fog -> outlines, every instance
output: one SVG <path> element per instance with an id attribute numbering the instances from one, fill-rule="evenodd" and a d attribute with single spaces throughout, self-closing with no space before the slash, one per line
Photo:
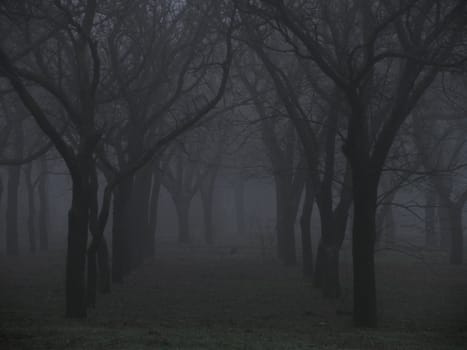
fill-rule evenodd
<path id="1" fill-rule="evenodd" d="M 0 1 L 0 216 L 0 349 L 464 349 L 467 345 L 467 276 L 465 235 L 467 187 L 467 1 L 412 0 L 331 0 L 194 0 L 175 1 L 129 0 L 19 1 Z"/>

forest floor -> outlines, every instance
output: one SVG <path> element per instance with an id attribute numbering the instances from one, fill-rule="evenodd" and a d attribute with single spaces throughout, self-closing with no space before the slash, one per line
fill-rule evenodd
<path id="1" fill-rule="evenodd" d="M 216 253 L 203 257 L 180 250 L 178 255 L 160 257 L 146 264 L 127 279 L 123 285 L 114 285 L 110 295 L 99 296 L 97 308 L 90 311 L 87 320 L 68 320 L 64 318 L 64 256 L 58 253 L 31 257 L 0 258 L 0 349 L 259 349 L 467 349 L 467 265 L 455 267 L 443 263 L 435 264 L 433 259 L 419 260 L 386 253 L 377 257 L 377 277 L 380 326 L 377 330 L 359 330 L 352 327 L 351 312 L 351 268 L 347 263 L 342 265 L 343 297 L 336 301 L 326 300 L 303 279 L 298 268 L 284 268 L 275 262 L 245 257 L 240 254 Z"/>

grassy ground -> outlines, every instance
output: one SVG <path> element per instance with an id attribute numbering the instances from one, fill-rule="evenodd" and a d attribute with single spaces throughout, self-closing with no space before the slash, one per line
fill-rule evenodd
<path id="1" fill-rule="evenodd" d="M 357 330 L 352 327 L 351 316 L 347 314 L 351 309 L 351 268 L 343 263 L 342 272 L 344 296 L 336 301 L 325 300 L 302 278 L 298 269 L 282 267 L 271 261 L 267 263 L 259 259 L 213 254 L 209 258 L 186 254 L 181 251 L 176 257 L 161 257 L 147 264 L 128 278 L 124 285 L 113 286 L 112 295 L 99 297 L 97 309 L 90 311 L 88 319 L 79 321 L 63 319 L 64 300 L 63 295 L 64 258 L 60 253 L 26 258 L 0 258 L 0 349 L 240 349 L 467 349 L 467 266 L 453 267 L 443 264 L 435 264 L 388 254 L 377 257 L 380 324 L 379 330 Z"/>

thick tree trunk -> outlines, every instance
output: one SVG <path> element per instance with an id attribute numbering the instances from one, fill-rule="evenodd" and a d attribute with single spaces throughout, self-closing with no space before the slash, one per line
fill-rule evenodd
<path id="1" fill-rule="evenodd" d="M 314 192 L 310 181 L 308 181 L 306 185 L 305 199 L 303 204 L 302 211 L 300 219 L 301 235 L 302 249 L 302 268 L 304 276 L 311 279 L 313 275 L 313 255 L 312 250 L 311 227 L 311 219 L 314 201 Z"/>
<path id="2" fill-rule="evenodd" d="M 245 225 L 245 200 L 244 196 L 245 190 L 245 181 L 240 177 L 234 181 L 234 192 L 235 210 L 236 222 L 237 232 L 239 236 L 243 236 L 246 234 Z"/>
<path id="3" fill-rule="evenodd" d="M 8 190 L 7 194 L 6 215 L 6 253 L 9 255 L 19 255 L 19 243 L 18 220 L 18 194 L 20 178 L 20 172 L 21 168 L 18 166 L 11 166 L 8 170 Z"/>
<path id="4" fill-rule="evenodd" d="M 48 216 L 49 208 L 47 189 L 48 172 L 47 161 L 45 157 L 42 157 L 40 161 L 40 179 L 38 184 L 39 204 L 39 221 L 38 225 L 39 229 L 39 242 L 40 250 L 44 251 L 48 250 Z"/>
<path id="5" fill-rule="evenodd" d="M 68 237 L 66 267 L 66 316 L 73 318 L 82 318 L 86 316 L 85 274 L 86 254 L 88 235 L 89 209 L 87 187 L 74 183 L 72 193 L 72 204 L 68 216 Z M 78 182 L 75 178 L 73 182 Z"/>
<path id="6" fill-rule="evenodd" d="M 425 246 L 432 248 L 436 247 L 437 243 L 436 230 L 435 231 L 436 215 L 437 197 L 435 191 L 429 188 L 426 193 L 425 219 Z"/>
<path id="7" fill-rule="evenodd" d="M 464 247 L 463 242 L 463 236 L 462 213 L 462 207 L 457 205 L 452 205 L 449 209 L 449 214 L 451 226 L 451 233 L 450 262 L 451 264 L 458 265 L 462 264 L 463 258 L 463 251 Z"/>
<path id="8" fill-rule="evenodd" d="M 353 171 L 354 214 L 353 233 L 352 231 L 353 264 L 354 318 L 355 325 L 361 327 L 377 327 L 377 309 L 376 296 L 375 273 L 374 250 L 376 226 L 375 221 L 377 198 L 377 180 L 369 178 L 368 173 L 364 172 Z"/>
<path id="9" fill-rule="evenodd" d="M 36 228 L 35 221 L 36 211 L 34 190 L 34 186 L 32 174 L 32 163 L 29 163 L 25 169 L 25 181 L 27 190 L 28 206 L 28 217 L 27 222 L 29 242 L 29 249 L 30 253 L 36 253 Z"/>

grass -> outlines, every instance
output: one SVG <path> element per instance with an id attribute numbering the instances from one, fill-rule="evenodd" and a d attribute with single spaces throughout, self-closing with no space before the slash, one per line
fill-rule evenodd
<path id="1" fill-rule="evenodd" d="M 302 278 L 299 269 L 283 267 L 272 261 L 265 262 L 252 257 L 224 256 L 212 254 L 208 257 L 187 254 L 185 250 L 174 257 L 162 256 L 148 263 L 128 278 L 123 285 L 114 285 L 111 295 L 99 297 L 97 308 L 90 311 L 87 320 L 68 320 L 62 317 L 64 308 L 63 267 L 64 257 L 58 253 L 25 258 L 0 258 L 0 349 L 239 349 L 467 349 L 467 268 L 431 263 L 429 258 L 424 262 L 388 253 L 378 256 L 378 287 L 380 326 L 377 330 L 359 330 L 352 327 L 351 316 L 347 315 L 351 308 L 351 267 L 344 262 L 342 267 L 343 297 L 336 301 L 326 300 Z M 346 311 L 343 316 L 337 314 L 337 310 Z"/>

